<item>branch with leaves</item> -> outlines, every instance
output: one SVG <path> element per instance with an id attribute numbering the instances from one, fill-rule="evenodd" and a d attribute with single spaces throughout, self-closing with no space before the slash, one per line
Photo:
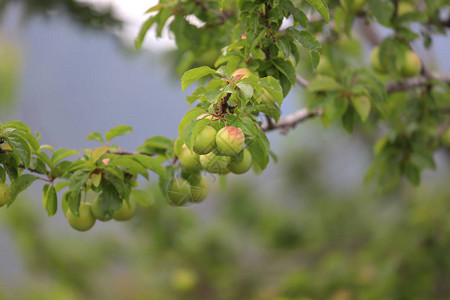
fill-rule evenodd
<path id="1" fill-rule="evenodd" d="M 378 139 L 374 146 L 374 160 L 366 179 L 375 178 L 382 190 L 394 187 L 403 176 L 417 186 L 423 169 L 435 167 L 433 153 L 450 138 L 449 121 L 450 75 L 431 72 L 411 48 L 411 43 L 422 38 L 424 45 L 430 46 L 433 34 L 442 34 L 439 7 L 417 6 L 405 12 L 396 1 L 330 1 L 329 7 L 322 1 L 308 0 L 299 4 L 289 0 L 260 2 L 240 1 L 189 0 L 182 3 L 162 1 L 147 10 L 149 17 L 143 24 L 135 42 L 138 49 L 152 27 L 160 37 L 165 27 L 175 39 L 177 49 L 174 54 L 182 90 L 193 84 L 198 84 L 186 99 L 190 107 L 178 125 L 178 138 L 174 140 L 159 136 L 150 138 L 134 151 L 123 150 L 110 142 L 114 137 L 132 132 L 130 126 L 118 126 L 102 135 L 96 131 L 87 137 L 100 143 L 100 147 L 84 150 L 84 154 L 68 149 L 56 149 L 39 143 L 39 135 L 35 136 L 27 125 L 18 121 L 0 124 L 0 204 L 11 205 L 19 194 L 37 180 L 43 181 L 43 203 L 50 217 L 56 213 L 58 205 L 58 193 L 63 193 L 60 204 L 71 225 L 80 230 L 88 230 L 96 220 L 106 221 L 114 217 L 125 207 L 131 209 L 135 201 L 148 206 L 148 194 L 136 188 L 138 175 L 150 180 L 156 174 L 161 195 L 172 205 L 182 206 L 203 201 L 209 186 L 202 173 L 218 174 L 223 180 L 228 173 L 241 174 L 252 169 L 257 174 L 266 169 L 272 154 L 266 132 L 281 129 L 284 134 L 303 121 L 319 116 L 324 126 L 328 127 L 336 120 L 351 134 L 358 127 L 385 128 L 383 133 L 373 130 Z M 355 63 L 361 45 L 350 38 L 356 19 L 389 28 L 393 34 L 378 41 L 371 54 L 371 67 L 366 69 L 361 62 Z M 284 100 L 296 83 L 304 88 L 305 108 L 282 117 L 281 110 Z M 84 227 L 78 224 L 80 214 L 92 214 L 96 217 Z M 411 22 L 420 23 L 425 29 L 421 37 L 411 29 Z M 86 195 L 93 192 L 98 196 L 91 202 Z M 314 13 L 308 17 L 312 8 Z"/>

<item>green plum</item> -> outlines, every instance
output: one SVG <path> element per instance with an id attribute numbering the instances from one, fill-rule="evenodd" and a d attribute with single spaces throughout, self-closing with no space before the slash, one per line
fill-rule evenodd
<path id="1" fill-rule="evenodd" d="M 241 129 L 231 126 L 227 126 L 221 129 L 220 129 L 216 136 L 216 147 L 220 154 L 230 156 L 234 156 L 238 154 L 243 148 L 245 140 L 245 137 Z"/>
<path id="2" fill-rule="evenodd" d="M 73 214 L 71 210 L 67 210 L 66 215 L 69 225 L 73 228 L 79 231 L 86 231 L 90 229 L 95 225 L 96 219 L 92 213 L 91 206 L 93 206 L 89 203 L 83 202 L 80 203 L 79 211 L 79 215 L 77 216 Z"/>
<path id="3" fill-rule="evenodd" d="M 229 168 L 232 173 L 237 174 L 243 174 L 250 170 L 250 169 L 252 165 L 252 156 L 250 152 L 247 148 L 244 148 L 242 152 L 238 155 L 231 158 L 231 160 Z"/>

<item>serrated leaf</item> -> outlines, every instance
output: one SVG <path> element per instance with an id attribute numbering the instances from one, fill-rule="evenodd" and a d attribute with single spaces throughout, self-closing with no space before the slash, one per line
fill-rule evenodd
<path id="1" fill-rule="evenodd" d="M 90 160 L 90 161 L 96 163 L 107 151 L 108 153 L 109 147 L 104 146 L 102 147 L 101 147 L 94 149 L 91 155 Z"/>
<path id="2" fill-rule="evenodd" d="M 120 208 L 123 202 L 119 194 L 114 185 L 108 184 L 103 182 L 101 186 L 102 187 L 102 191 L 99 196 L 98 202 L 98 206 L 100 213 L 102 217 L 109 218 L 113 216 Z"/>
<path id="3" fill-rule="evenodd" d="M 121 156 L 123 157 L 117 157 L 113 159 L 113 160 L 109 162 L 109 165 L 114 166 L 120 166 L 126 168 L 126 171 L 131 174 L 135 175 L 140 174 L 147 179 L 148 179 L 148 173 L 146 169 L 138 162 L 131 157 Z"/>
<path id="4" fill-rule="evenodd" d="M 296 81 L 296 75 L 294 66 L 291 63 L 280 58 L 281 59 L 276 59 L 272 61 L 273 65 L 284 75 L 285 75 L 291 84 L 292 85 L 294 85 Z"/>
<path id="5" fill-rule="evenodd" d="M 262 87 L 256 97 L 259 97 L 261 100 L 261 102 L 265 100 L 269 101 L 273 101 L 277 102 L 280 108 L 282 104 L 284 99 L 281 87 L 278 81 L 274 78 L 270 76 L 269 76 L 261 79 L 260 79 L 259 83 Z M 273 99 L 269 99 L 268 95 L 265 92 L 269 93 L 272 98 Z"/>
<path id="6" fill-rule="evenodd" d="M 295 30 L 294 38 L 304 47 L 308 50 L 317 50 L 321 48 L 322 47 L 320 43 L 315 37 L 313 34 L 307 31 L 299 31 Z"/>
<path id="7" fill-rule="evenodd" d="M 40 149 L 40 145 L 38 141 L 30 132 L 21 131 L 17 131 L 14 133 L 18 134 L 24 138 L 29 144 L 34 151 L 38 151 Z"/>
<path id="8" fill-rule="evenodd" d="M 238 82 L 236 85 L 238 86 L 241 93 L 243 97 L 248 99 L 252 97 L 254 93 L 254 91 L 252 85 L 246 82 Z"/>
<path id="9" fill-rule="evenodd" d="M 216 71 L 206 66 L 202 66 L 202 67 L 195 68 L 187 71 L 183 74 L 181 81 L 182 90 L 184 91 L 187 87 L 197 80 L 207 75 L 214 74 L 216 74 Z"/>
<path id="10" fill-rule="evenodd" d="M 19 193 L 20 193 L 30 186 L 33 182 L 39 178 L 39 177 L 29 174 L 23 174 L 16 178 L 11 184 L 11 188 L 10 197 L 8 201 L 8 207 L 14 202 Z"/>
<path id="11" fill-rule="evenodd" d="M 166 173 L 163 166 L 156 159 L 143 155 L 134 155 L 136 156 L 132 156 L 137 160 L 146 168 L 152 171 L 158 175 L 162 178 L 165 178 L 166 174 Z"/>
<path id="12" fill-rule="evenodd" d="M 29 168 L 29 167 L 31 160 L 31 151 L 30 146 L 26 140 L 20 135 L 15 133 L 7 133 L 9 134 L 5 135 L 5 139 L 11 147 L 13 151 L 17 154 L 24 165 L 25 168 Z"/>
<path id="13" fill-rule="evenodd" d="M 107 141 L 109 141 L 115 137 L 127 134 L 132 132 L 132 127 L 127 125 L 120 125 L 113 128 L 104 134 Z"/>
<path id="14" fill-rule="evenodd" d="M 63 148 L 56 150 L 53 154 L 51 160 L 53 165 L 54 165 L 63 159 L 69 156 L 73 155 L 80 154 L 78 151 Z"/>
<path id="15" fill-rule="evenodd" d="M 89 176 L 89 172 L 84 170 L 77 170 L 77 171 L 73 173 L 69 180 L 69 189 L 73 191 L 79 191 L 80 189 L 85 183 L 88 180 Z"/>
<path id="16" fill-rule="evenodd" d="M 122 178 L 117 177 L 115 173 L 111 173 L 111 168 L 107 168 L 109 169 L 105 169 L 105 179 L 112 184 L 119 195 L 122 199 L 127 199 L 129 196 L 130 192 L 130 188 L 127 186 Z M 103 191 L 106 184 L 103 181 L 101 186 Z"/>
<path id="17" fill-rule="evenodd" d="M 363 95 L 358 95 L 360 96 L 352 96 L 351 99 L 353 106 L 363 122 L 365 122 L 367 119 L 370 113 L 371 107 L 371 103 L 369 98 Z"/>
<path id="18" fill-rule="evenodd" d="M 31 130 L 29 126 L 24 123 L 20 121 L 16 120 L 17 121 L 12 121 L 5 123 L 3 127 L 6 128 L 11 128 L 26 132 L 31 133 Z"/>
<path id="19" fill-rule="evenodd" d="M 141 26 L 138 35 L 135 39 L 135 45 L 136 49 L 140 49 L 142 45 L 144 39 L 148 31 L 156 20 L 156 17 L 154 16 L 150 16 Z"/>
<path id="20" fill-rule="evenodd" d="M 330 19 L 328 8 L 325 2 L 321 0 L 306 0 L 307 2 L 317 10 L 322 17 L 326 23 L 328 23 Z"/>
<path id="21" fill-rule="evenodd" d="M 192 122 L 195 118 L 202 114 L 208 113 L 204 109 L 196 107 L 187 112 L 183 117 L 179 124 L 178 128 L 178 132 L 179 136 L 183 136 L 184 131 L 187 125 Z"/>
<path id="22" fill-rule="evenodd" d="M 99 132 L 93 132 L 91 133 L 87 136 L 87 140 L 94 140 L 99 142 L 103 144 L 104 144 L 104 140 L 102 136 Z"/>
<path id="23" fill-rule="evenodd" d="M 57 194 L 54 186 L 51 186 L 47 191 L 46 199 L 46 203 L 45 208 L 48 214 L 48 217 L 50 217 L 54 215 L 56 213 L 57 209 Z"/>

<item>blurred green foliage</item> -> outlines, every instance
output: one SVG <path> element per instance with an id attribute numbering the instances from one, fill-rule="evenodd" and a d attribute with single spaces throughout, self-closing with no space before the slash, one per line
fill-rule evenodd
<path id="1" fill-rule="evenodd" d="M 427 180 L 417 189 L 404 184 L 383 197 L 373 193 L 370 187 L 358 190 L 327 186 L 323 181 L 328 168 L 323 160 L 318 159 L 313 148 L 308 151 L 282 153 L 279 165 L 281 177 L 264 189 L 259 188 L 260 184 L 241 179 L 230 181 L 227 192 L 215 191 L 204 204 L 189 208 L 172 208 L 157 194 L 155 204 L 147 208 L 139 207 L 137 216 L 128 223 L 121 225 L 120 230 L 104 231 L 97 227 L 89 233 L 65 235 L 65 228 L 45 228 L 46 221 L 39 219 L 24 199 L 2 213 L 1 218 L 11 231 L 11 236 L 25 260 L 29 278 L 16 289 L 1 287 L 0 292 L 7 299 L 269 299 L 279 300 L 320 299 L 344 300 L 357 299 L 449 299 L 450 259 L 447 252 L 450 246 L 449 191 L 445 178 L 449 178 L 448 168 L 441 172 L 441 180 Z"/>

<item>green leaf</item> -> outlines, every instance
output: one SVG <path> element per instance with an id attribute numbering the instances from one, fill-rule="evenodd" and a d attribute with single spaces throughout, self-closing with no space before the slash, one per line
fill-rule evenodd
<path id="1" fill-rule="evenodd" d="M 20 193 L 30 186 L 33 182 L 39 178 L 39 177 L 29 174 L 23 174 L 16 178 L 11 184 L 11 188 L 10 197 L 8 201 L 8 207 L 14 202 L 19 193 Z"/>
<path id="2" fill-rule="evenodd" d="M 108 153 L 109 147 L 103 146 L 98 148 L 97 148 L 93 150 L 92 155 L 91 153 L 90 161 L 96 163 L 107 151 Z"/>
<path id="3" fill-rule="evenodd" d="M 56 192 L 60 192 L 59 191 L 67 186 L 68 186 L 68 182 L 66 181 L 62 181 L 60 182 L 59 182 L 55 184 L 55 188 Z"/>
<path id="4" fill-rule="evenodd" d="M 182 90 L 184 91 L 187 87 L 197 80 L 207 75 L 214 74 L 216 74 L 216 71 L 206 66 L 202 66 L 202 67 L 195 68 L 187 71 L 183 74 L 181 81 Z"/>
<path id="5" fill-rule="evenodd" d="M 88 180 L 90 172 L 83 170 L 77 170 L 77 171 L 73 173 L 69 180 L 69 189 L 73 191 L 79 191 L 80 189 L 85 183 Z"/>
<path id="6" fill-rule="evenodd" d="M 282 59 L 283 58 L 278 58 L 273 60 L 272 61 L 273 65 L 284 75 L 286 76 L 291 84 L 294 85 L 296 81 L 296 75 L 294 66 L 289 62 Z"/>
<path id="7" fill-rule="evenodd" d="M 31 150 L 29 145 L 25 139 L 20 135 L 15 133 L 7 133 L 9 134 L 5 135 L 5 139 L 11 147 L 14 152 L 18 155 L 23 164 L 24 164 L 25 168 L 29 168 L 29 167 L 31 160 Z"/>
<path id="8" fill-rule="evenodd" d="M 297 8 L 293 5 L 291 1 L 285 0 L 286 1 L 282 1 L 281 4 L 285 10 L 286 10 L 293 16 L 294 20 L 298 22 L 303 28 L 307 28 L 309 24 L 308 22 L 308 18 L 307 17 L 303 11 Z"/>
<path id="9" fill-rule="evenodd" d="M 317 50 L 321 48 L 322 47 L 320 43 L 315 37 L 313 34 L 307 31 L 301 31 L 293 30 L 290 32 L 294 32 L 294 38 L 304 47 L 308 50 Z"/>
<path id="10" fill-rule="evenodd" d="M 132 132 L 132 127 L 127 125 L 120 125 L 113 128 L 107 132 L 105 134 L 106 140 L 109 141 L 115 137 L 127 134 Z"/>
<path id="11" fill-rule="evenodd" d="M 333 78 L 329 76 L 325 76 L 321 75 L 317 76 L 310 81 L 308 86 L 307 89 L 309 92 L 314 92 L 325 91 L 338 90 L 342 89 L 342 86 Z"/>
<path id="12" fill-rule="evenodd" d="M 104 140 L 102 136 L 99 132 L 93 132 L 91 133 L 87 136 L 87 140 L 94 140 L 99 142 L 103 144 L 104 144 Z"/>
<path id="13" fill-rule="evenodd" d="M 158 175 L 162 178 L 165 178 L 166 174 L 166 173 L 163 167 L 160 162 L 159 162 L 155 159 L 148 156 L 142 155 L 134 155 L 133 157 L 138 161 L 146 168 L 152 171 Z"/>
<path id="14" fill-rule="evenodd" d="M 391 19 L 394 12 L 394 6 L 391 0 L 370 0 L 369 2 L 368 0 L 369 6 L 369 10 L 375 17 L 381 24 L 385 25 L 389 24 L 390 19 Z"/>
<path id="15" fill-rule="evenodd" d="M 243 97 L 248 99 L 252 97 L 254 93 L 254 91 L 252 85 L 246 82 L 238 82 L 237 85 L 238 86 Z"/>
<path id="16" fill-rule="evenodd" d="M 81 154 L 78 151 L 63 148 L 56 150 L 53 154 L 51 160 L 53 165 L 54 165 L 63 159 L 69 156 L 77 154 Z"/>
<path id="17" fill-rule="evenodd" d="M 30 132 L 20 131 L 15 131 L 16 134 L 18 134 L 24 138 L 30 145 L 34 151 L 38 151 L 40 149 L 40 145 L 38 141 Z"/>
<path id="18" fill-rule="evenodd" d="M 142 45 L 144 39 L 148 31 L 156 20 L 156 16 L 151 16 L 142 24 L 139 32 L 137 37 L 135 39 L 135 47 L 138 49 L 140 49 Z"/>
<path id="19" fill-rule="evenodd" d="M 70 191 L 67 195 L 68 202 L 68 206 L 70 210 L 74 215 L 78 216 L 79 214 L 79 208 L 81 200 L 81 191 L 79 190 L 75 190 L 77 191 Z"/>
<path id="20" fill-rule="evenodd" d="M 328 8 L 325 2 L 321 0 L 307 0 L 307 2 L 317 10 L 322 17 L 326 23 L 328 23 L 330 19 Z"/>
<path id="21" fill-rule="evenodd" d="M 109 168 L 105 170 L 105 179 L 112 184 L 117 192 L 121 198 L 126 199 L 129 197 L 130 192 L 130 188 L 127 186 L 122 178 L 117 177 L 115 173 L 109 172 L 113 169 Z M 105 185 L 106 187 L 106 182 L 102 182 L 101 187 L 104 192 Z"/>
<path id="22" fill-rule="evenodd" d="M 351 134 L 353 132 L 356 116 L 355 110 L 350 106 L 349 107 L 342 118 L 344 128 L 348 131 L 347 132 Z"/>
<path id="23" fill-rule="evenodd" d="M 403 172 L 408 180 L 409 181 L 415 186 L 418 186 L 420 183 L 420 169 L 413 165 L 408 163 L 404 165 Z"/>
<path id="24" fill-rule="evenodd" d="M 145 14 L 156 11 L 160 10 L 163 6 L 161 3 L 159 3 L 151 7 L 145 11 Z"/>
<path id="25" fill-rule="evenodd" d="M 57 209 L 57 194 L 54 186 L 52 186 L 47 190 L 46 199 L 45 208 L 48 214 L 48 217 L 50 217 L 54 215 L 56 213 Z"/>
<path id="26" fill-rule="evenodd" d="M 53 166 L 51 172 L 52 176 L 57 177 L 63 177 L 69 167 L 72 165 L 72 162 L 68 161 L 63 161 Z"/>
<path id="27" fill-rule="evenodd" d="M 101 184 L 102 191 L 98 197 L 99 197 L 98 201 L 98 205 L 100 212 L 103 217 L 109 218 L 115 214 L 120 208 L 123 202 L 119 194 L 114 186 L 105 182 Z"/>
<path id="28" fill-rule="evenodd" d="M 320 53 L 317 51 L 309 51 L 309 53 L 313 68 L 316 69 L 319 64 L 320 60 Z"/>
<path id="29" fill-rule="evenodd" d="M 367 119 L 370 113 L 371 107 L 371 103 L 369 98 L 363 95 L 358 95 L 360 96 L 353 96 L 351 97 L 351 101 L 356 111 L 359 115 L 362 121 L 365 122 Z"/>
<path id="30" fill-rule="evenodd" d="M 283 102 L 284 99 L 281 87 L 278 81 L 274 78 L 270 76 L 260 79 L 259 83 L 263 89 L 259 89 L 259 93 L 257 93 L 256 97 L 262 100 L 258 102 L 273 101 L 274 101 L 278 103 L 279 106 L 281 106 Z"/>
<path id="31" fill-rule="evenodd" d="M 109 165 L 114 166 L 120 166 L 126 168 L 126 172 L 131 173 L 129 174 L 135 175 L 140 174 L 147 179 L 148 179 L 148 173 L 146 169 L 137 161 L 133 159 L 133 156 L 129 157 L 123 156 L 118 156 L 120 157 L 115 157 L 111 162 L 110 160 Z"/>
<path id="32" fill-rule="evenodd" d="M 187 112 L 183 117 L 179 124 L 178 128 L 178 132 L 179 136 L 183 136 L 184 131 L 187 125 L 192 122 L 195 118 L 202 114 L 207 113 L 204 109 L 196 107 Z"/>
<path id="33" fill-rule="evenodd" d="M 20 121 L 16 120 L 17 121 L 11 121 L 4 124 L 4 128 L 11 128 L 26 132 L 31 133 L 31 130 L 29 126 L 24 123 Z"/>

